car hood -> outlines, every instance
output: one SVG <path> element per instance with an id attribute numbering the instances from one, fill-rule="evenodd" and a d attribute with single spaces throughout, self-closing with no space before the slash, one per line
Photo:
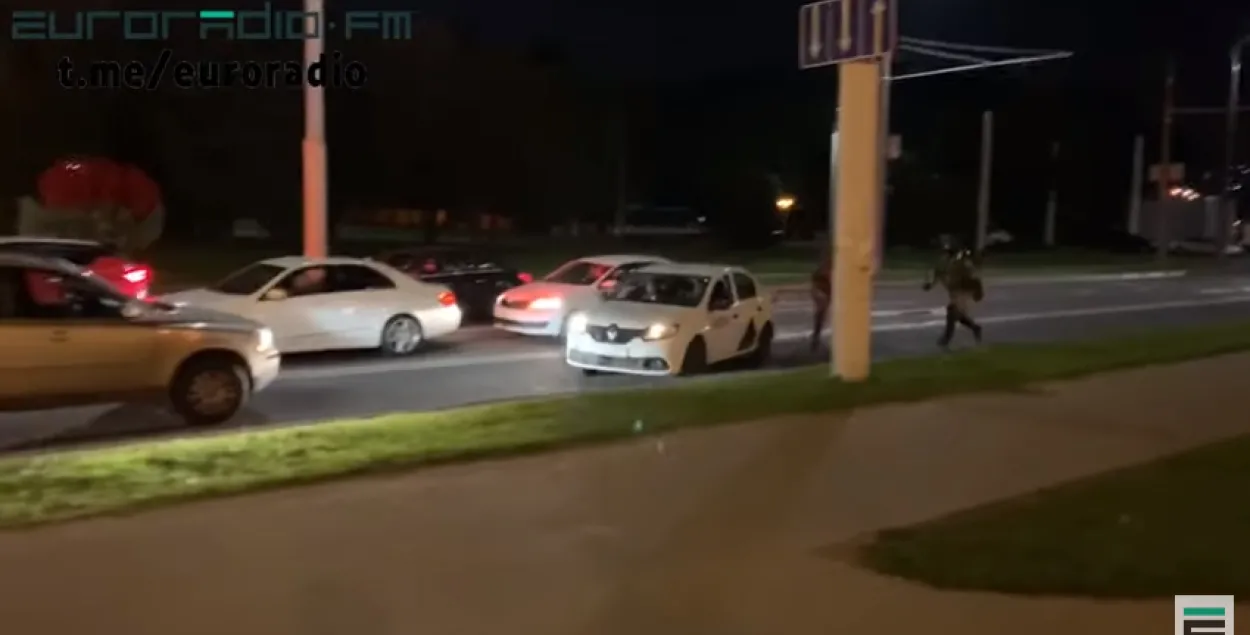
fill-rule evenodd
<path id="1" fill-rule="evenodd" d="M 612 301 L 602 301 L 585 312 L 588 324 L 605 326 L 613 324 L 623 328 L 645 328 L 655 323 L 678 324 L 684 319 L 688 322 L 697 309 L 654 304 Z"/>
<path id="2" fill-rule="evenodd" d="M 559 297 L 567 299 L 580 299 L 597 296 L 598 292 L 595 287 L 588 285 L 575 285 L 540 281 L 514 287 L 505 292 L 505 296 L 511 300 L 531 301 L 535 299 L 546 297 Z"/>
<path id="3" fill-rule="evenodd" d="M 135 321 L 148 324 L 174 326 L 182 326 L 215 330 L 250 331 L 264 327 L 259 323 L 235 314 L 194 305 L 176 306 L 163 300 L 148 305 L 144 314 Z"/>
<path id="4" fill-rule="evenodd" d="M 251 300 L 250 296 L 243 296 L 220 293 L 209 289 L 200 288 L 183 291 L 161 296 L 157 299 L 162 302 L 181 307 L 190 306 L 212 309 L 219 311 L 233 312 Z"/>

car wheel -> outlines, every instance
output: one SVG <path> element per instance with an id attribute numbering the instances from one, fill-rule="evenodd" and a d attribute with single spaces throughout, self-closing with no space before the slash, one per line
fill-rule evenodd
<path id="1" fill-rule="evenodd" d="M 765 366 L 771 357 L 771 349 L 774 336 L 773 328 L 771 323 L 766 323 L 763 328 L 757 340 L 756 346 L 751 355 L 751 364 L 756 368 Z"/>
<path id="2" fill-rule="evenodd" d="M 696 375 L 705 372 L 707 368 L 707 355 L 705 342 L 702 337 L 697 337 L 690 342 L 687 348 L 683 358 L 680 374 L 684 376 Z"/>
<path id="3" fill-rule="evenodd" d="M 400 315 L 390 318 L 383 328 L 380 340 L 380 351 L 386 356 L 405 356 L 415 353 L 424 341 L 423 329 L 417 319 L 407 315 Z"/>
<path id="4" fill-rule="evenodd" d="M 201 426 L 218 424 L 229 420 L 245 406 L 250 396 L 251 387 L 248 369 L 239 361 L 224 356 L 189 360 L 177 373 L 170 387 L 169 396 L 174 411 L 190 425 Z"/>

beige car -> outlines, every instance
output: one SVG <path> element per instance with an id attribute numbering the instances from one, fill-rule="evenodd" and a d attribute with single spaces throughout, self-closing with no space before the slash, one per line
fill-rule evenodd
<path id="1" fill-rule="evenodd" d="M 268 386 L 278 375 L 281 359 L 270 330 L 250 320 L 219 312 L 130 299 L 105 282 L 67 262 L 28 255 L 0 254 L 0 410 L 26 410 L 125 402 L 153 402 L 170 407 L 192 425 L 208 425 L 227 421 L 245 406 L 251 394 Z"/>

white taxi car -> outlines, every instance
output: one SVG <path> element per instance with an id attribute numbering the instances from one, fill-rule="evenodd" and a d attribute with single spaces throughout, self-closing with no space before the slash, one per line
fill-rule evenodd
<path id="1" fill-rule="evenodd" d="M 607 255 L 582 258 L 564 264 L 542 279 L 512 288 L 497 298 L 493 313 L 495 326 L 506 331 L 527 335 L 561 337 L 565 335 L 569 317 L 578 311 L 594 305 L 603 294 L 610 291 L 622 275 L 655 263 L 668 263 L 667 259 L 652 255 Z"/>
<path id="2" fill-rule="evenodd" d="M 569 320 L 566 353 L 567 363 L 588 375 L 603 372 L 658 376 L 698 374 L 710 365 L 736 358 L 750 357 L 752 362 L 762 365 L 770 355 L 774 333 L 772 300 L 764 295 L 757 280 L 743 268 L 723 265 L 667 263 L 651 265 L 622 275 L 612 290 L 604 295 L 595 306 L 576 313 Z"/>
<path id="3" fill-rule="evenodd" d="M 461 324 L 462 314 L 454 294 L 445 286 L 419 281 L 381 262 L 344 257 L 312 258 L 293 256 L 261 261 L 240 269 L 213 286 L 171 294 L 160 299 L 168 303 L 203 307 L 246 317 L 272 328 L 277 347 L 283 354 L 355 349 L 378 349 L 385 355 L 400 356 L 415 353 L 426 341 L 454 333 Z"/>

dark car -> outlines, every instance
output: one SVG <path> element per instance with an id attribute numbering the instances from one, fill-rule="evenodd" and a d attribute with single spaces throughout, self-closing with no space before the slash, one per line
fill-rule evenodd
<path id="1" fill-rule="evenodd" d="M 420 280 L 444 285 L 450 288 L 458 299 L 467 319 L 490 319 L 496 298 L 507 289 L 533 281 L 532 275 L 504 264 L 497 260 L 471 250 L 457 247 L 423 247 L 387 252 L 375 258 Z"/>

